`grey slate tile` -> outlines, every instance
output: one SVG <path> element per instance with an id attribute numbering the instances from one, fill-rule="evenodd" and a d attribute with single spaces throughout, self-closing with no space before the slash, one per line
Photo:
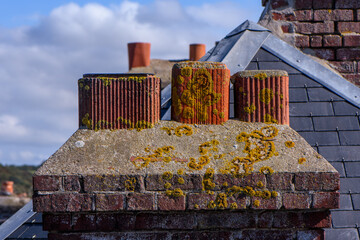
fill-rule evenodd
<path id="1" fill-rule="evenodd" d="M 307 90 L 308 92 L 310 102 L 311 101 L 328 101 L 335 100 L 333 101 L 340 100 L 344 100 L 344 99 L 335 94 L 328 90 L 324 88 L 308 88 Z"/>
<path id="2" fill-rule="evenodd" d="M 300 135 L 312 146 L 318 145 L 319 146 L 339 145 L 338 135 L 337 132 L 299 132 Z"/>
<path id="3" fill-rule="evenodd" d="M 296 87 L 300 87 L 302 88 L 306 86 L 307 87 L 322 87 L 322 85 L 321 85 L 315 81 L 308 77 L 302 74 L 289 74 L 289 87 L 291 88 Z"/>
<path id="4" fill-rule="evenodd" d="M 333 225 L 335 228 L 340 227 L 355 227 L 356 225 L 360 225 L 360 211 L 332 211 L 332 217 Z"/>
<path id="5" fill-rule="evenodd" d="M 246 70 L 259 70 L 258 67 L 257 63 L 255 62 L 250 62 L 248 66 L 247 65 Z"/>
<path id="6" fill-rule="evenodd" d="M 319 147 L 319 153 L 323 156 L 329 161 L 341 161 L 343 157 L 345 162 L 346 161 L 360 161 L 360 146 L 322 146 L 324 147 Z"/>
<path id="7" fill-rule="evenodd" d="M 290 103 L 295 102 L 307 102 L 308 100 L 307 93 L 305 88 L 290 88 L 289 91 L 289 101 Z"/>
<path id="8" fill-rule="evenodd" d="M 232 103 L 230 103 L 229 112 L 229 118 L 234 118 L 234 104 Z"/>
<path id="9" fill-rule="evenodd" d="M 351 195 L 353 204 L 354 210 L 360 210 L 360 194 L 353 194 Z"/>
<path id="10" fill-rule="evenodd" d="M 289 73 L 295 74 L 296 73 L 300 73 L 299 71 L 287 64 L 283 62 L 259 62 L 259 69 L 262 70 L 275 70 L 273 69 L 279 70 L 283 70 Z"/>
<path id="11" fill-rule="evenodd" d="M 311 117 L 290 117 L 290 124 L 291 128 L 292 128 L 297 131 L 311 131 L 314 129 Z"/>
<path id="12" fill-rule="evenodd" d="M 326 240 L 359 240 L 359 239 L 356 228 L 343 228 L 341 229 L 325 229 L 325 234 Z"/>
<path id="13" fill-rule="evenodd" d="M 256 61 L 254 60 L 265 62 L 271 61 L 272 62 L 276 61 L 280 61 L 280 59 L 267 51 L 261 48 L 260 48 L 254 57 L 252 61 Z"/>
<path id="14" fill-rule="evenodd" d="M 359 122 L 357 117 L 355 116 L 337 116 L 335 117 L 313 117 L 313 119 L 315 131 L 324 131 L 330 130 L 335 131 L 337 127 L 339 131 L 340 130 L 360 130 Z"/>
<path id="15" fill-rule="evenodd" d="M 360 179 L 359 177 L 355 177 L 353 178 L 340 178 L 340 192 L 343 193 L 360 193 Z M 360 215 L 359 216 L 360 218 Z"/>
<path id="16" fill-rule="evenodd" d="M 358 162 L 345 162 L 344 165 L 347 178 L 348 177 L 360 177 L 360 161 Z M 360 185 L 360 182 L 359 183 Z"/>
<path id="17" fill-rule="evenodd" d="M 360 131 L 340 131 L 339 134 L 341 145 L 360 145 Z"/>
<path id="18" fill-rule="evenodd" d="M 360 109 L 351 104 L 347 102 L 333 102 L 333 104 L 335 115 L 342 116 L 340 115 L 345 115 L 352 116 L 357 115 L 360 113 Z"/>
<path id="19" fill-rule="evenodd" d="M 351 197 L 351 195 L 349 194 L 341 194 L 340 197 L 340 208 L 338 209 L 343 210 L 353 210 L 352 202 Z"/>
<path id="20" fill-rule="evenodd" d="M 307 103 L 291 103 L 289 107 L 289 110 L 290 116 L 311 116 L 309 115 L 316 116 L 334 116 L 332 106 L 330 102 L 309 102 Z"/>
<path id="21" fill-rule="evenodd" d="M 42 230 L 42 226 L 41 224 L 38 224 L 34 225 L 28 225 L 29 227 L 21 236 L 21 238 L 30 239 L 47 238 L 47 232 L 46 232 Z"/>
<path id="22" fill-rule="evenodd" d="M 345 172 L 344 163 L 342 162 L 331 162 L 331 165 L 339 172 L 340 176 L 341 177 L 345 177 Z"/>

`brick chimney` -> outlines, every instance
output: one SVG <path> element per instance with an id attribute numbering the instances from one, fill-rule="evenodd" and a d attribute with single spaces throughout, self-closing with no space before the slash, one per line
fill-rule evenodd
<path id="1" fill-rule="evenodd" d="M 190 44 L 189 49 L 189 60 L 192 61 L 197 61 L 206 54 L 206 45 L 204 44 L 200 44 L 196 43 L 194 44 Z"/>
<path id="2" fill-rule="evenodd" d="M 339 173 L 298 134 L 287 125 L 247 122 L 231 119 L 226 121 L 228 108 L 229 71 L 224 64 L 211 62 L 183 62 L 173 66 L 172 107 L 177 108 L 173 117 L 176 121 L 159 121 L 150 128 L 137 130 L 121 127 L 115 131 L 104 130 L 106 121 L 99 120 L 101 128 L 94 129 L 96 110 L 92 111 L 91 120 L 81 121 L 80 126 L 89 125 L 89 129 L 79 128 L 62 147 L 41 166 L 33 176 L 34 193 L 33 198 L 34 211 L 43 213 L 43 228 L 49 232 L 48 239 L 264 239 L 324 239 L 324 228 L 329 227 L 331 223 L 330 209 L 339 207 Z M 95 100 L 86 100 L 94 103 L 87 109 L 102 109 L 105 115 L 113 116 L 116 111 L 111 99 L 118 99 L 127 91 L 115 85 L 121 83 L 134 84 L 116 75 L 85 75 L 80 88 L 88 87 Z M 286 79 L 286 74 L 282 72 L 271 75 L 267 72 L 267 80 L 259 76 L 239 74 L 245 80 L 253 77 L 259 84 L 255 94 L 261 85 L 260 81 L 275 83 L 272 89 L 276 89 L 279 74 Z M 131 105 L 133 114 L 139 116 L 148 108 Z M 145 86 L 135 93 L 153 95 L 152 89 Z M 104 84 L 110 80 L 112 88 L 105 89 Z M 112 93 L 108 99 L 107 91 Z"/>
<path id="3" fill-rule="evenodd" d="M 271 30 L 281 38 L 287 42 L 299 48 L 304 52 L 320 58 L 329 61 L 330 66 L 339 72 L 347 79 L 360 87 L 360 1 L 356 0 L 262 0 L 265 9 L 259 23 Z"/>
<path id="4" fill-rule="evenodd" d="M 129 70 L 136 67 L 146 67 L 150 65 L 150 53 L 151 45 L 150 43 L 140 42 L 135 42 L 131 43 L 128 43 L 128 52 L 129 66 Z"/>

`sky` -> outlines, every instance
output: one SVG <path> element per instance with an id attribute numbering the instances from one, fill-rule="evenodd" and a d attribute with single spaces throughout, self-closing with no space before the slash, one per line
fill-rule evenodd
<path id="1" fill-rule="evenodd" d="M 14 0 L 10 1 L 0 1 L 0 165 L 38 165 L 51 156 L 78 128 L 78 108 L 77 81 L 85 73 L 117 73 L 128 72 L 127 42 L 151 42 L 151 58 L 162 59 L 188 59 L 189 43 L 205 43 L 208 51 L 218 41 L 247 19 L 257 22 L 263 9 L 259 0 L 117 0 L 88 1 L 84 0 L 73 1 L 53 0 Z"/>

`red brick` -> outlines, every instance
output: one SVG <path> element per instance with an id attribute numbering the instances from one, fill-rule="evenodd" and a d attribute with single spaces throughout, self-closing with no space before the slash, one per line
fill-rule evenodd
<path id="1" fill-rule="evenodd" d="M 309 36 L 303 35 L 299 35 L 295 37 L 295 46 L 300 48 L 303 47 L 309 47 Z"/>
<path id="2" fill-rule="evenodd" d="M 67 191 L 74 191 L 79 192 L 81 189 L 80 180 L 78 176 L 74 175 L 70 175 L 68 176 L 64 176 L 64 190 Z"/>
<path id="3" fill-rule="evenodd" d="M 314 1 L 310 0 L 296 0 L 295 3 L 295 9 L 312 9 L 312 2 Z"/>
<path id="4" fill-rule="evenodd" d="M 356 33 L 360 33 L 360 22 L 339 22 L 338 25 L 338 31 L 341 33 L 350 33 L 354 32 Z"/>
<path id="5" fill-rule="evenodd" d="M 331 9 L 333 5 L 333 0 L 316 0 L 314 1 L 313 2 L 313 8 L 316 9 Z"/>
<path id="6" fill-rule="evenodd" d="M 164 194 L 159 194 L 157 197 L 158 209 L 161 210 L 167 211 L 172 210 L 185 210 L 185 196 L 175 197 L 170 197 Z"/>
<path id="7" fill-rule="evenodd" d="M 259 182 L 261 181 L 264 185 L 266 188 L 266 176 L 264 174 L 258 173 L 253 173 L 245 177 L 239 179 L 239 185 L 243 187 L 249 186 L 252 187 L 256 187 L 258 183 Z"/>
<path id="8" fill-rule="evenodd" d="M 169 239 L 170 237 L 169 233 L 161 232 L 111 232 L 103 233 L 89 232 L 87 233 L 49 233 L 48 238 L 48 239 L 53 240 L 64 240 L 62 239 L 71 240 L 77 240 L 98 239 L 152 239 L 156 240 L 165 239 Z"/>
<path id="9" fill-rule="evenodd" d="M 357 21 L 360 21 L 360 9 L 358 9 L 357 12 Z"/>
<path id="10" fill-rule="evenodd" d="M 341 73 L 354 73 L 356 68 L 356 64 L 354 62 L 350 61 L 332 61 L 331 63 L 330 61 L 330 66 L 336 70 Z"/>
<path id="11" fill-rule="evenodd" d="M 288 1 L 286 0 L 272 0 L 271 3 L 271 5 L 272 9 L 276 9 L 288 6 Z"/>
<path id="12" fill-rule="evenodd" d="M 353 0 L 336 0 L 335 7 L 336 8 L 360 8 L 360 2 L 356 0 L 357 1 Z"/>
<path id="13" fill-rule="evenodd" d="M 268 175 L 267 178 L 267 189 L 272 190 L 278 190 L 276 191 L 285 190 L 291 190 L 292 182 L 292 174 L 290 173 L 273 173 L 275 174 Z"/>
<path id="14" fill-rule="evenodd" d="M 343 35 L 344 42 L 344 46 L 349 47 L 359 47 L 360 45 L 360 35 L 345 35 L 344 37 Z"/>
<path id="15" fill-rule="evenodd" d="M 228 240 L 233 239 L 232 237 L 232 233 L 229 231 L 212 231 L 208 232 L 200 231 L 198 232 L 176 232 L 172 234 L 172 238 L 170 239 L 191 239 L 204 240 L 215 239 Z"/>
<path id="16" fill-rule="evenodd" d="M 322 186 L 322 190 L 330 191 L 339 190 L 340 188 L 340 176 L 338 172 L 335 172 L 331 173 L 320 173 L 321 177 Z"/>
<path id="17" fill-rule="evenodd" d="M 197 227 L 197 220 L 196 222 L 197 215 L 194 214 L 194 212 L 181 213 L 177 213 L 171 212 L 170 213 L 164 214 L 158 214 L 158 220 L 161 224 L 161 229 L 168 230 L 189 230 L 196 229 Z"/>
<path id="18" fill-rule="evenodd" d="M 299 228 L 303 227 L 304 223 L 303 222 L 303 216 L 301 212 L 281 211 L 277 211 L 273 213 L 273 227 L 276 228 Z"/>
<path id="19" fill-rule="evenodd" d="M 198 193 L 191 193 L 187 195 L 187 199 L 188 203 L 187 205 L 188 209 L 193 210 L 197 210 L 204 209 L 209 210 L 208 205 L 209 201 L 215 201 L 216 197 L 214 194 Z M 196 207 L 197 206 L 199 207 Z"/>
<path id="20" fill-rule="evenodd" d="M 312 21 L 313 19 L 313 11 L 311 10 L 296 10 L 295 12 L 294 10 L 295 18 L 298 21 Z"/>
<path id="21" fill-rule="evenodd" d="M 62 239 L 71 240 L 81 240 L 85 239 L 81 236 L 84 234 L 80 233 L 49 233 L 48 235 L 48 239 L 51 240 L 64 240 Z"/>
<path id="22" fill-rule="evenodd" d="M 310 49 L 304 48 L 303 51 L 304 52 L 308 54 L 310 54 L 319 58 L 327 60 L 331 60 L 330 61 L 335 59 L 335 51 L 334 49 L 322 48 L 312 48 Z"/>
<path id="23" fill-rule="evenodd" d="M 154 194 L 146 193 L 129 193 L 127 197 L 127 210 L 154 210 L 156 209 L 155 204 L 155 198 Z"/>
<path id="24" fill-rule="evenodd" d="M 115 191 L 124 190 L 124 188 L 120 189 L 120 176 L 106 175 L 86 175 L 88 176 L 84 176 L 84 188 L 85 192 L 102 191 Z"/>
<path id="25" fill-rule="evenodd" d="M 44 214 L 42 215 L 43 219 L 43 230 L 48 231 L 52 230 L 59 231 L 70 231 L 72 227 L 71 222 L 71 215 L 69 214 L 58 214 L 56 215 L 52 214 Z"/>
<path id="26" fill-rule="evenodd" d="M 298 22 L 300 23 L 296 23 L 296 33 L 309 34 L 328 33 L 333 33 L 334 31 L 334 22 L 314 23 L 310 23 Z"/>
<path id="27" fill-rule="evenodd" d="M 116 219 L 116 215 L 114 214 L 107 214 L 97 213 L 96 216 L 96 230 L 99 231 L 112 231 L 117 230 L 116 225 L 117 227 Z"/>
<path id="28" fill-rule="evenodd" d="M 224 211 L 215 211 L 211 212 L 202 212 L 198 213 L 196 217 L 198 222 L 198 229 L 235 229 L 248 228 L 252 228 L 256 226 L 256 216 L 253 212 L 247 211 L 238 211 L 234 212 Z"/>
<path id="29" fill-rule="evenodd" d="M 259 240 L 272 239 L 295 239 L 296 237 L 296 232 L 291 230 L 259 230 L 255 229 L 257 230 L 246 230 L 242 231 L 241 236 L 240 238 L 235 238 L 240 240 L 255 239 Z"/>
<path id="30" fill-rule="evenodd" d="M 53 194 L 51 195 L 51 199 L 52 211 L 55 212 L 79 212 L 92 211 L 92 205 L 93 201 L 92 199 L 92 195 L 87 194 L 73 193 L 64 193 L 60 194 Z"/>
<path id="31" fill-rule="evenodd" d="M 263 212 L 260 212 L 258 216 L 257 225 L 258 228 L 271 228 L 273 224 L 273 211 L 267 211 Z"/>
<path id="32" fill-rule="evenodd" d="M 124 200 L 125 198 L 123 194 L 96 194 L 96 211 L 114 211 L 123 210 L 124 208 Z"/>
<path id="33" fill-rule="evenodd" d="M 342 45 L 341 38 L 339 35 L 325 35 L 323 38 L 323 46 L 326 47 L 338 47 Z"/>
<path id="34" fill-rule="evenodd" d="M 134 179 L 135 179 L 134 186 L 134 191 L 137 192 L 143 192 L 145 189 L 144 177 L 139 175 L 125 175 L 127 176 L 121 175 L 120 178 L 120 185 L 119 189 L 122 190 L 131 191 L 131 189 L 126 189 L 125 185 L 127 184 L 127 181 Z"/>
<path id="35" fill-rule="evenodd" d="M 285 14 L 285 20 L 288 21 L 295 21 L 296 20 L 295 15 L 294 13 L 289 13 Z"/>
<path id="36" fill-rule="evenodd" d="M 319 212 L 305 212 L 303 217 L 304 221 L 305 227 L 314 228 L 326 228 L 331 227 L 331 215 L 329 211 L 323 211 Z"/>
<path id="37" fill-rule="evenodd" d="M 230 207 L 232 203 L 236 203 L 237 207 L 237 209 L 246 209 L 248 204 L 246 203 L 248 202 L 247 197 L 243 196 L 238 196 L 234 197 L 229 197 L 227 198 L 228 202 L 228 208 L 232 208 Z"/>
<path id="38" fill-rule="evenodd" d="M 148 175 L 145 180 L 146 186 L 146 190 L 151 191 L 157 190 L 158 191 L 162 191 L 166 190 L 165 186 L 164 186 L 166 182 L 172 183 L 171 184 L 171 189 L 178 188 L 185 190 L 199 191 L 202 190 L 202 179 L 200 175 L 195 174 L 193 175 L 175 175 L 169 180 L 164 180 L 161 175 Z M 178 178 L 181 178 L 180 177 L 184 179 L 184 184 L 182 184 L 178 183 Z"/>
<path id="39" fill-rule="evenodd" d="M 329 9 L 330 10 L 315 10 L 314 13 L 314 21 L 353 21 L 353 11 L 351 10 L 347 10 L 337 9 L 333 10 Z"/>
<path id="40" fill-rule="evenodd" d="M 325 238 L 325 233 L 324 229 L 319 229 L 315 230 L 302 230 L 297 232 L 297 239 L 303 239 L 320 240 L 324 240 Z"/>
<path id="41" fill-rule="evenodd" d="M 272 19 L 277 21 L 280 20 L 285 20 L 285 15 L 281 13 L 273 12 L 272 13 Z"/>
<path id="42" fill-rule="evenodd" d="M 34 212 L 52 212 L 51 195 L 34 195 L 33 198 L 33 208 Z"/>
<path id="43" fill-rule="evenodd" d="M 337 60 L 351 61 L 352 60 L 360 60 L 360 48 L 339 48 L 341 49 L 337 49 L 336 54 L 337 52 Z"/>
<path id="44" fill-rule="evenodd" d="M 215 190 L 224 189 L 223 184 L 227 183 L 225 184 L 229 187 L 236 185 L 237 186 L 239 186 L 241 182 L 242 181 L 238 178 L 232 176 L 234 175 L 229 174 L 216 174 L 214 177 L 214 182 L 216 186 Z"/>
<path id="45" fill-rule="evenodd" d="M 309 194 L 295 193 L 283 193 L 283 205 L 285 209 L 306 209 L 310 208 L 311 197 Z"/>
<path id="46" fill-rule="evenodd" d="M 61 176 L 51 175 L 41 175 L 39 176 L 33 176 L 33 183 L 34 191 L 56 191 L 60 190 L 61 184 Z"/>
<path id="47" fill-rule="evenodd" d="M 319 208 L 334 209 L 339 208 L 339 200 L 340 194 L 337 192 L 315 192 L 313 196 L 313 208 Z"/>
<path id="48" fill-rule="evenodd" d="M 252 197 L 251 202 L 251 208 L 256 209 L 279 209 L 281 206 L 281 198 L 276 198 L 264 199 L 260 197 Z M 259 201 L 259 206 L 254 206 L 254 201 L 257 201 L 255 200 Z"/>
<path id="49" fill-rule="evenodd" d="M 313 47 L 322 47 L 322 36 L 318 36 L 314 35 L 316 36 L 311 36 L 310 39 L 310 46 Z"/>
<path id="50" fill-rule="evenodd" d="M 290 33 L 292 28 L 292 25 L 288 23 L 283 24 L 281 26 L 281 30 L 282 28 L 283 33 Z"/>
<path id="51" fill-rule="evenodd" d="M 360 87 L 360 74 L 343 74 L 344 79 L 345 78 L 352 83 Z"/>
<path id="52" fill-rule="evenodd" d="M 318 173 L 312 172 L 308 173 L 301 172 L 295 174 L 295 190 L 302 191 L 322 190 L 321 175 Z"/>
<path id="53" fill-rule="evenodd" d="M 96 221 L 96 215 L 94 214 L 74 214 L 72 217 L 72 226 L 74 231 L 93 231 L 97 230 Z"/>
<path id="54" fill-rule="evenodd" d="M 140 213 L 136 215 L 135 229 L 138 230 L 144 230 L 161 229 L 162 227 L 162 222 L 161 224 L 159 217 L 160 219 L 161 215 L 154 213 Z"/>

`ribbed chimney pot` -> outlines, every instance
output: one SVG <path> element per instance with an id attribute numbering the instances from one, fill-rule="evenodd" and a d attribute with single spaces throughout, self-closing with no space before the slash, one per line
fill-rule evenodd
<path id="1" fill-rule="evenodd" d="M 231 80 L 234 85 L 234 92 L 235 102 L 234 107 L 235 117 L 240 119 L 241 121 L 254 122 L 259 122 L 283 124 L 289 125 L 289 78 L 287 72 L 278 70 L 253 70 L 251 71 L 244 71 L 234 74 L 231 78 Z"/>

